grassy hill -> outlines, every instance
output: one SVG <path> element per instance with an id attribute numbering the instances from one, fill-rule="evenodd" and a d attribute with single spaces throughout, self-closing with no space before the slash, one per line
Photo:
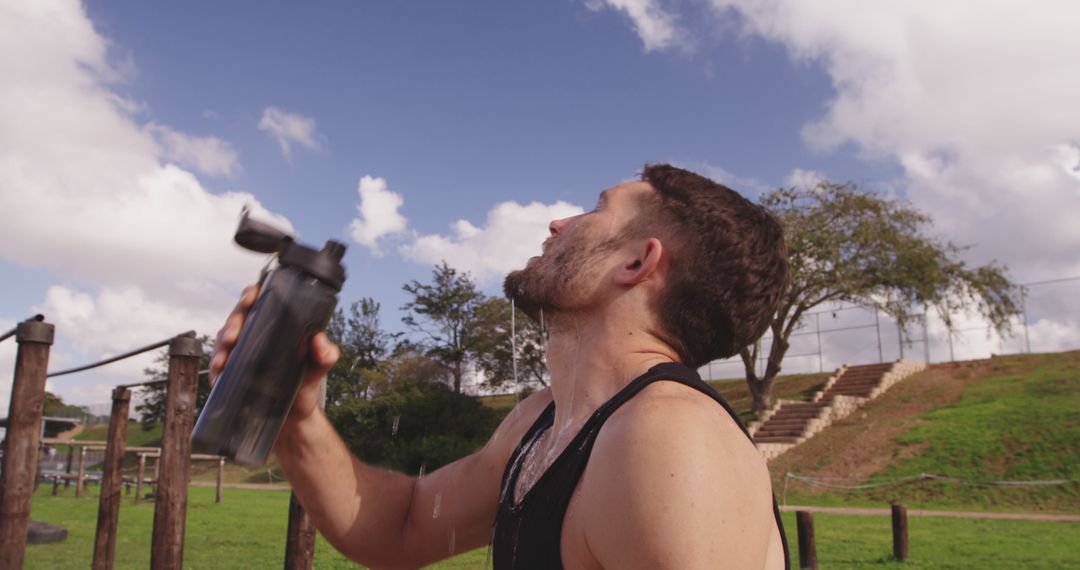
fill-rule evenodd
<path id="1" fill-rule="evenodd" d="M 787 502 L 880 504 L 895 501 L 932 507 L 1080 512 L 1080 411 L 1080 351 L 1061 353 L 1005 356 L 992 359 L 935 365 L 897 384 L 883 396 L 771 462 L 770 467 L 778 494 L 783 492 L 786 472 L 821 478 L 834 477 L 839 484 L 882 483 L 895 478 L 928 473 L 985 484 L 934 482 L 923 481 L 850 492 L 820 490 L 795 481 L 787 481 Z M 1073 479 L 1073 484 L 1007 488 L 990 486 L 985 482 L 1011 480 L 1050 480 Z"/>
<path id="2" fill-rule="evenodd" d="M 822 490 L 784 477 L 787 472 L 819 478 L 837 478 L 837 484 L 883 483 L 890 479 L 925 473 L 976 481 L 1080 479 L 1080 351 L 1062 353 L 1006 356 L 984 360 L 938 364 L 897 384 L 882 397 L 769 463 L 776 492 L 790 503 L 882 505 L 895 500 L 913 506 L 983 510 L 1027 510 L 1080 512 L 1080 483 L 1040 487 L 1006 488 L 926 481 L 848 492 Z M 786 375 L 777 380 L 774 398 L 805 399 L 824 384 L 828 374 Z M 226 481 L 238 483 L 283 483 L 281 470 L 274 462 L 257 469 L 226 465 Z M 751 397 L 743 381 L 712 383 L 746 421 L 751 418 Z M 160 443 L 161 427 L 145 432 L 135 422 L 128 426 L 128 446 L 154 446 Z M 212 480 L 217 476 L 214 462 L 194 462 L 193 480 Z M 485 404 L 505 414 L 517 403 L 512 395 L 484 398 Z M 105 440 L 107 426 L 88 427 L 77 440 Z M 133 456 L 124 465 L 133 468 Z"/>

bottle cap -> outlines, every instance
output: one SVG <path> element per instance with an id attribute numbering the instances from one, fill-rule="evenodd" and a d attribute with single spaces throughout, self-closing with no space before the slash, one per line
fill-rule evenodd
<path id="1" fill-rule="evenodd" d="M 235 241 L 243 247 L 256 252 L 278 254 L 278 263 L 282 266 L 291 266 L 310 274 L 340 292 L 346 277 L 345 269 L 341 262 L 346 250 L 345 244 L 329 239 L 320 252 L 310 247 L 297 243 L 287 234 L 268 224 L 250 219 L 248 208 L 242 210 L 240 222 L 234 237 Z"/>
<path id="2" fill-rule="evenodd" d="M 296 243 L 290 239 L 277 258 L 280 265 L 294 267 L 312 275 L 339 292 L 346 278 L 345 268 L 340 262 L 346 250 L 345 245 L 333 240 L 328 240 L 321 251 Z"/>

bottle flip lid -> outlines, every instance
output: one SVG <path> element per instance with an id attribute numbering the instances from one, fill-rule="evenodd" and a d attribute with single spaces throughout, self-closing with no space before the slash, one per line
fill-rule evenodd
<path id="1" fill-rule="evenodd" d="M 277 254 L 279 265 L 294 267 L 308 273 L 340 291 L 346 277 L 345 269 L 341 262 L 347 246 L 334 240 L 328 240 L 321 250 L 296 243 L 291 236 L 268 224 L 250 218 L 248 208 L 244 207 L 234 238 L 236 243 L 248 250 L 262 253 Z"/>

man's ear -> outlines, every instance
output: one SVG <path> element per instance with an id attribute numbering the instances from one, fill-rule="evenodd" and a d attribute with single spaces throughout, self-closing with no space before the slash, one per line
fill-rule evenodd
<path id="1" fill-rule="evenodd" d="M 663 245 L 660 240 L 654 237 L 644 241 L 636 251 L 630 252 L 634 254 L 616 271 L 615 280 L 617 284 L 626 285 L 637 284 L 655 276 L 660 268 L 664 253 Z"/>

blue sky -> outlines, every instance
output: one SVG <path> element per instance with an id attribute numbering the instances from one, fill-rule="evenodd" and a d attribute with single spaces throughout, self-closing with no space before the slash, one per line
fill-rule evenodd
<path id="1" fill-rule="evenodd" d="M 967 254 L 973 262 L 1006 262 L 1019 282 L 1080 274 L 1080 235 L 1062 211 L 1080 211 L 1080 115 L 1072 102 L 1080 95 L 1071 60 L 1077 12 L 1068 2 L 1020 19 L 1008 3 L 970 15 L 961 1 L 928 6 L 885 5 L 873 11 L 856 2 L 596 0 L 519 3 L 501 2 L 149 3 L 55 0 L 0 9 L 0 132 L 0 329 L 38 310 L 58 325 L 53 368 L 92 360 L 190 328 L 212 334 L 243 283 L 255 278 L 262 259 L 237 250 L 228 240 L 242 204 L 295 230 L 305 242 L 335 238 L 349 243 L 344 304 L 369 295 L 382 303 L 384 324 L 397 327 L 404 281 L 429 277 L 432 264 L 443 257 L 473 273 L 488 293 L 497 293 L 501 275 L 537 252 L 548 217 L 591 207 L 599 190 L 636 175 L 645 162 L 670 162 L 703 172 L 749 195 L 822 176 L 902 197 L 934 215 L 940 237 L 975 246 Z M 143 360 L 49 385 L 73 402 L 104 402 L 108 386 L 138 378 Z M 1080 343 L 1080 318 L 1056 298 L 1047 301 L 1040 341 L 1050 350 Z M 0 346 L 0 366 L 10 367 L 12 346 Z M 994 350 L 989 341 L 971 351 Z"/>

